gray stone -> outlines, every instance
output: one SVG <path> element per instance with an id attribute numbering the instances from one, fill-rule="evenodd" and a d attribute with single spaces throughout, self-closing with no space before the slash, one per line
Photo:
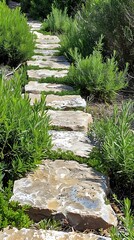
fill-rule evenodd
<path id="1" fill-rule="evenodd" d="M 60 78 L 61 76 L 61 78 L 66 76 L 68 72 L 68 70 L 54 70 L 44 69 L 41 69 L 37 70 L 29 70 L 28 69 L 27 74 L 29 78 L 38 79 L 50 77 L 56 77 Z"/>
<path id="2" fill-rule="evenodd" d="M 30 66 L 38 66 L 40 68 L 49 68 L 47 67 L 54 69 L 69 69 L 70 65 L 67 61 L 65 62 L 57 62 L 49 61 L 37 60 L 33 60 L 31 61 L 27 61 L 27 65 Z"/>
<path id="3" fill-rule="evenodd" d="M 57 150 L 60 149 L 64 151 L 71 151 L 76 155 L 82 157 L 89 157 L 89 155 L 93 147 L 94 147 L 90 140 L 85 133 L 81 132 L 73 131 L 59 131 L 51 130 L 49 132 L 52 138 L 53 150 Z"/>
<path id="4" fill-rule="evenodd" d="M 41 29 L 42 23 L 39 23 L 41 22 L 30 20 L 32 21 L 28 21 L 28 25 L 30 26 L 32 31 L 37 31 Z"/>
<path id="5" fill-rule="evenodd" d="M 46 92 L 50 92 L 51 91 L 57 93 L 55 92 L 69 91 L 73 91 L 73 88 L 69 86 L 61 84 L 57 84 L 45 83 L 39 83 L 35 81 L 31 81 L 26 85 L 25 86 L 25 92 L 29 93 L 33 93 L 36 94 L 40 93 L 44 91 Z"/>
<path id="6" fill-rule="evenodd" d="M 35 47 L 38 49 L 56 49 L 60 47 L 60 45 L 58 44 L 41 44 L 43 43 L 39 44 L 41 43 L 37 43 Z"/>
<path id="7" fill-rule="evenodd" d="M 51 94 L 46 96 L 46 106 L 49 107 L 56 109 L 67 109 L 65 110 L 70 109 L 81 108 L 85 109 L 86 105 L 86 101 L 83 99 L 82 99 L 80 95 L 70 95 L 60 96 Z M 30 101 L 31 99 L 30 104 L 33 105 L 35 101 L 35 100 L 40 101 L 41 99 L 41 94 L 34 94 L 30 93 L 29 95 Z"/>
<path id="8" fill-rule="evenodd" d="M 42 219 L 47 216 L 55 215 L 56 218 L 64 219 L 66 218 L 69 223 L 75 230 L 98 229 L 102 228 L 106 229 L 113 225 L 116 226 L 117 224 L 117 220 L 113 210 L 110 205 L 105 203 L 106 197 L 109 191 L 108 179 L 103 175 L 99 173 L 92 168 L 88 168 L 85 164 L 79 164 L 78 162 L 72 161 L 57 160 L 53 161 L 49 160 L 46 160 L 41 163 L 33 174 L 30 174 L 26 177 L 21 179 L 14 182 L 13 195 L 10 200 L 17 201 L 22 205 L 27 204 L 31 206 L 31 208 L 28 213 L 33 220 L 38 222 Z"/>
<path id="9" fill-rule="evenodd" d="M 37 38 L 37 42 L 39 42 L 43 40 L 47 41 L 47 43 L 54 43 L 55 44 L 60 42 L 60 39 L 56 36 L 49 35 L 45 35 L 41 33 L 35 31 L 34 34 L 36 34 Z"/>
<path id="10" fill-rule="evenodd" d="M 86 113 L 82 111 L 58 111 L 48 110 L 47 114 L 50 116 L 50 125 L 54 127 L 57 127 L 61 129 L 72 131 L 83 131 L 87 132 L 88 131 L 89 123 L 90 125 L 93 121 L 91 114 Z"/>
<path id="11" fill-rule="evenodd" d="M 85 234 L 81 233 L 71 232 L 67 233 L 58 231 L 44 230 L 42 229 L 38 230 L 32 229 L 28 229 L 24 228 L 20 230 L 16 229 L 17 228 L 9 229 L 7 228 L 0 232 L 0 239 L 3 240 L 41 240 L 110 240 L 110 238 L 106 238 L 104 237 L 98 236 L 92 233 Z"/>
<path id="12" fill-rule="evenodd" d="M 48 50 L 40 49 L 36 49 L 35 48 L 34 53 L 38 54 L 42 54 L 47 56 L 51 56 L 56 54 L 60 52 L 57 50 Z"/>
<path id="13" fill-rule="evenodd" d="M 34 60 L 40 60 L 51 61 L 52 63 L 52 61 L 57 63 L 62 62 L 67 62 L 65 57 L 63 56 L 47 56 L 43 55 L 45 56 L 39 55 L 35 55 L 31 58 Z"/>

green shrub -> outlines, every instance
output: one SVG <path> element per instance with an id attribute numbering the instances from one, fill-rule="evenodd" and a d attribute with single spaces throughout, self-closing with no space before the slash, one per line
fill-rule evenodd
<path id="1" fill-rule="evenodd" d="M 21 97 L 21 79 L 20 75 L 15 75 L 11 81 L 5 81 L 2 79 L 0 79 L 0 160 L 1 178 L 4 186 L 8 182 L 9 178 L 11 180 L 17 179 L 36 166 L 37 163 L 45 156 L 46 156 L 47 152 L 51 148 L 51 144 L 50 137 L 48 133 L 48 128 L 49 120 L 45 112 L 45 105 L 43 99 L 42 99 L 41 103 L 37 103 L 32 108 L 30 105 L 30 101 L 27 96 Z"/>
<path id="2" fill-rule="evenodd" d="M 0 62 L 3 63 L 13 66 L 14 66 L 20 62 L 25 61 L 29 58 L 30 58 L 33 53 L 34 45 L 34 38 L 32 33 L 30 33 L 30 29 L 27 23 L 27 21 L 25 17 L 21 14 L 19 8 L 18 8 L 14 10 L 9 9 L 7 5 L 3 2 L 0 2 Z"/>
<path id="3" fill-rule="evenodd" d="M 88 57 L 84 59 L 81 59 L 81 57 L 76 59 L 76 66 L 72 65 L 70 69 L 69 68 L 68 78 L 73 84 L 83 92 L 86 92 L 94 94 L 97 98 L 108 101 L 111 101 L 115 96 L 115 95 L 118 91 L 126 86 L 126 81 L 125 83 L 126 78 L 127 68 L 123 71 L 119 71 L 117 63 L 115 59 L 115 58 L 114 54 L 111 59 L 109 58 L 106 59 L 106 62 L 104 62 L 100 46 L 99 46 L 94 49 L 93 54 Z"/>
<path id="4" fill-rule="evenodd" d="M 10 198 L 12 194 L 10 188 L 10 184 L 9 187 L 2 191 L 0 189 L 0 230 L 4 228 L 5 228 L 10 225 L 10 227 L 16 227 L 20 229 L 23 227 L 26 228 L 31 227 L 29 226 L 33 223 L 32 222 L 28 216 L 25 212 L 27 211 L 28 207 L 29 206 L 25 206 L 21 207 L 20 208 L 19 203 L 15 202 L 9 202 Z"/>
<path id="5" fill-rule="evenodd" d="M 134 133 L 131 129 L 134 117 L 133 108 L 134 105 L 132 101 L 130 101 L 123 104 L 121 109 L 115 107 L 112 117 L 106 117 L 103 119 L 94 123 L 92 134 L 97 142 L 98 155 L 101 160 L 102 166 L 106 169 L 108 174 L 111 178 L 111 182 L 115 189 L 119 189 L 123 190 L 125 195 L 127 189 L 130 193 L 134 185 Z M 97 154 L 96 157 L 97 159 Z"/>
<path id="6" fill-rule="evenodd" d="M 65 8 L 63 11 L 59 9 L 54 7 L 54 4 L 52 7 L 52 12 L 48 15 L 46 20 L 44 22 L 42 28 L 42 30 L 46 31 L 50 31 L 54 33 L 58 33 L 67 32 L 67 31 L 69 28 L 72 21 L 72 19 L 68 17 L 67 13 L 67 9 Z"/>
<path id="7" fill-rule="evenodd" d="M 55 0 L 54 2 L 56 6 L 57 7 L 63 10 L 66 8 L 67 8 L 67 11 L 69 15 L 74 15 L 78 9 L 80 9 L 82 5 L 83 4 L 87 1 L 85 0 L 65 0 L 67 1 L 63 0 Z"/>

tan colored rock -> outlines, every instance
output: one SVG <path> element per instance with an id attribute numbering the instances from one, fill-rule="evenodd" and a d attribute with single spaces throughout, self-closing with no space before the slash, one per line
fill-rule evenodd
<path id="1" fill-rule="evenodd" d="M 30 93 L 38 94 L 45 91 L 45 92 L 49 92 L 51 91 L 57 93 L 55 92 L 69 91 L 73 91 L 73 88 L 69 86 L 61 84 L 57 84 L 45 83 L 39 83 L 35 81 L 31 81 L 26 85 L 25 86 L 25 92 Z"/>
<path id="2" fill-rule="evenodd" d="M 41 43 L 37 43 L 36 46 L 37 49 L 56 49 L 60 47 L 60 45 L 58 44 L 54 44 L 50 43 L 52 44 L 49 43 L 45 44 Z"/>
<path id="3" fill-rule="evenodd" d="M 99 173 L 92 168 L 88 168 L 85 164 L 79 164 L 78 162 L 72 161 L 57 160 L 53 161 L 49 160 L 45 160 L 39 165 L 37 170 L 32 174 L 30 174 L 26 177 L 19 180 L 15 181 L 13 191 L 13 195 L 10 200 L 17 201 L 22 205 L 27 204 L 31 206 L 31 208 L 28 213 L 33 220 L 38 222 L 45 217 L 53 215 L 58 219 L 66 218 L 69 223 L 73 228 L 78 230 L 95 229 L 99 229 L 101 228 L 106 229 L 113 225 L 116 226 L 117 224 L 117 220 L 115 215 L 110 205 L 105 203 L 106 197 L 109 191 L 108 179 L 103 175 Z"/>
<path id="4" fill-rule="evenodd" d="M 76 155 L 82 157 L 89 157 L 89 155 L 93 147 L 94 147 L 90 140 L 85 133 L 81 132 L 73 131 L 59 131 L 51 130 L 49 132 L 52 138 L 53 150 L 56 150 L 61 149 L 64 151 L 71 151 Z"/>
<path id="5" fill-rule="evenodd" d="M 60 128 L 61 129 L 73 131 L 83 131 L 87 132 L 88 130 L 89 124 L 93 123 L 93 120 L 91 114 L 86 113 L 82 111 L 58 111 L 48 110 L 47 114 L 50 116 L 50 122 L 51 126 Z"/>
<path id="6" fill-rule="evenodd" d="M 67 61 L 65 62 L 60 62 L 50 61 L 36 60 L 30 60 L 32 61 L 27 61 L 27 65 L 30 66 L 38 66 L 40 68 L 49 68 L 47 67 L 54 69 L 52 68 L 57 69 L 69 69 L 70 65 Z"/>
<path id="7" fill-rule="evenodd" d="M 37 31 L 41 29 L 42 23 L 39 23 L 41 22 L 30 20 L 32 21 L 28 21 L 28 25 L 30 26 L 32 31 Z"/>
<path id="8" fill-rule="evenodd" d="M 65 57 L 63 56 L 47 56 L 43 55 L 45 56 L 39 55 L 35 55 L 31 58 L 34 60 L 44 60 L 58 63 L 59 62 L 67 62 Z"/>
<path id="9" fill-rule="evenodd" d="M 58 50 L 54 50 L 54 49 L 51 50 L 47 49 L 49 50 L 40 49 L 36 49 L 35 48 L 34 53 L 39 54 L 41 54 L 47 56 L 51 56 L 59 53 L 59 51 Z"/>
<path id="10" fill-rule="evenodd" d="M 60 42 L 60 39 L 56 36 L 49 35 L 45 35 L 39 32 L 34 31 L 36 32 L 33 33 L 37 36 L 37 40 L 39 43 L 42 39 L 43 40 L 47 41 L 47 43 L 55 43 L 55 44 Z"/>
<path id="11" fill-rule="evenodd" d="M 28 229 L 22 228 L 24 229 L 19 230 L 15 228 L 11 229 L 4 229 L 4 231 L 1 231 L 0 234 L 0 240 L 110 240 L 110 238 L 101 237 L 91 233 L 87 234 L 72 232 L 67 233 L 58 231 L 45 230 L 39 229 L 41 230 Z"/>
<path id="12" fill-rule="evenodd" d="M 37 79 L 51 77 L 59 77 L 57 78 L 61 77 L 65 77 L 67 75 L 68 71 L 69 70 L 51 70 L 45 69 L 42 69 L 38 70 L 28 70 L 27 73 L 28 77 L 31 78 Z"/>
<path id="13" fill-rule="evenodd" d="M 65 110 L 71 109 L 80 108 L 85 109 L 86 107 L 86 101 L 79 95 L 70 95 L 60 96 L 51 94 L 46 96 L 46 106 L 51 108 L 58 109 L 67 109 Z M 38 102 L 39 101 L 41 100 L 41 94 L 34 94 L 30 93 L 29 96 L 30 100 L 30 104 L 33 105 L 37 99 Z"/>

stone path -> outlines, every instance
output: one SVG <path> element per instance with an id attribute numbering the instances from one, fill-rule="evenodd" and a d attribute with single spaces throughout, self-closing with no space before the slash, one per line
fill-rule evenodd
<path id="1" fill-rule="evenodd" d="M 66 220 L 74 230 L 84 231 L 88 229 L 107 229 L 108 227 L 117 225 L 117 220 L 114 212 L 109 204 L 106 204 L 105 200 L 109 191 L 109 186 L 108 179 L 101 174 L 83 164 L 73 161 L 55 160 L 57 161 L 45 160 L 38 166 L 36 171 L 25 178 L 15 181 L 14 186 L 12 200 L 19 201 L 21 205 L 28 204 L 31 206 L 29 213 L 30 217 L 37 222 L 46 217 L 54 217 L 61 220 Z M 46 97 L 46 105 L 48 109 L 47 113 L 50 117 L 50 122 L 53 129 L 49 132 L 52 137 L 53 149 L 56 150 L 60 149 L 65 151 L 70 150 L 77 156 L 88 157 L 89 154 L 93 147 L 90 140 L 87 135 L 88 130 L 93 120 L 91 115 L 85 112 L 86 106 L 85 100 L 80 95 L 72 95 L 73 88 L 67 85 L 52 83 L 39 83 L 40 78 L 45 78 L 51 76 L 63 78 L 67 73 L 69 68 L 69 64 L 64 56 L 54 56 L 59 52 L 57 48 L 60 46 L 60 39 L 56 36 L 44 35 L 38 32 L 41 26 L 39 22 L 29 21 L 30 29 L 37 35 L 35 54 L 27 64 L 31 68 L 27 72 L 29 78 L 29 82 L 25 87 L 25 91 L 29 96 L 31 105 L 33 105 L 35 100 L 40 101 L 42 92 L 45 91 Z M 6 230 L 0 234 L 0 239 L 11 240 L 16 240 L 18 236 L 29 240 L 33 239 L 70 240 L 89 240 L 110 239 L 103 237 L 97 236 L 92 233 L 88 234 L 72 232 L 68 233 L 52 231 L 25 229 L 19 230 L 14 229 L 12 230 Z M 70 91 L 70 95 L 59 96 L 54 94 L 62 92 L 64 90 Z M 39 68 L 36 71 L 35 66 Z M 52 90 L 53 94 L 49 94 Z"/>

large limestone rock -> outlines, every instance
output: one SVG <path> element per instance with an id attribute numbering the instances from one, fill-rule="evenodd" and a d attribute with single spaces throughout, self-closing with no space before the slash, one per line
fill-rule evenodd
<path id="1" fill-rule="evenodd" d="M 51 95 L 47 95 L 45 100 L 46 104 L 47 107 L 57 109 L 63 109 L 65 110 L 78 108 L 85 109 L 86 107 L 86 101 L 79 95 L 69 95 L 61 96 L 50 94 Z M 35 102 L 36 101 L 40 101 L 41 99 L 41 94 L 35 94 L 29 93 L 30 103 L 32 106 Z"/>
<path id="2" fill-rule="evenodd" d="M 24 229 L 19 230 L 15 228 L 11 229 L 4 229 L 4 231 L 1 231 L 0 234 L 0 240 L 110 240 L 110 238 L 101 237 L 91 233 L 87 234 L 78 233 L 74 232 L 65 233 L 65 232 L 45 230 L 39 229 L 41 230 L 28 229 L 22 228 Z"/>
<path id="3" fill-rule="evenodd" d="M 41 22 L 30 20 L 32 21 L 28 21 L 28 25 L 29 25 L 32 31 L 37 31 L 41 29 L 42 23 L 39 23 Z"/>
<path id="4" fill-rule="evenodd" d="M 37 60 L 30 60 L 32 61 L 27 61 L 27 65 L 30 66 L 38 66 L 40 68 L 45 68 L 60 69 L 69 69 L 70 65 L 67 61 L 63 62 L 59 62 L 51 61 L 47 60 L 49 61 Z"/>
<path id="5" fill-rule="evenodd" d="M 42 55 L 51 56 L 59 53 L 59 51 L 54 49 L 46 49 L 48 50 L 40 49 L 36 49 L 35 48 L 34 53 L 41 55 L 40 54 Z"/>
<path id="6" fill-rule="evenodd" d="M 52 77 L 56 77 L 60 78 L 61 77 L 65 77 L 67 75 L 68 71 L 69 70 L 59 70 L 61 71 L 57 70 L 51 70 L 45 69 L 41 69 L 39 70 L 28 70 L 27 73 L 29 78 L 39 79 L 43 78 Z"/>
<path id="7" fill-rule="evenodd" d="M 57 84 L 45 83 L 39 83 L 35 81 L 31 81 L 26 85 L 25 86 L 25 92 L 30 93 L 38 94 L 42 92 L 49 92 L 51 91 L 57 93 L 57 92 L 68 91 L 73 91 L 73 88 L 69 86 L 61 84 Z"/>
<path id="8" fill-rule="evenodd" d="M 49 132 L 52 138 L 53 150 L 56 150 L 61 149 L 64 151 L 71 151 L 76 155 L 82 157 L 88 157 L 93 147 L 93 145 L 90 140 L 85 133 L 81 132 L 73 131 L 59 131 L 51 130 Z"/>
<path id="9" fill-rule="evenodd" d="M 44 60 L 58 63 L 61 62 L 59 63 L 63 62 L 61 63 L 66 62 L 67 62 L 64 56 L 52 56 L 38 55 L 33 55 L 32 60 Z"/>
<path id="10" fill-rule="evenodd" d="M 77 131 L 83 131 L 87 132 L 88 131 L 89 123 L 90 125 L 93 121 L 91 114 L 86 113 L 82 111 L 58 111 L 48 110 L 48 112 L 47 112 L 50 117 L 50 122 L 51 126 L 62 129 L 66 130 Z"/>
<path id="11" fill-rule="evenodd" d="M 49 160 L 45 160 L 39 165 L 37 170 L 32 174 L 30 174 L 26 177 L 19 180 L 15 181 L 13 191 L 13 195 L 10 200 L 17 201 L 22 205 L 27 204 L 31 206 L 31 209 L 29 210 L 29 214 L 32 219 L 37 222 L 44 218 L 52 215 L 59 219 L 66 219 L 73 228 L 78 230 L 95 229 L 99 229 L 101 228 L 106 229 L 111 226 L 117 226 L 117 220 L 115 215 L 110 205 L 105 203 L 106 197 L 109 191 L 108 182 L 107 178 L 101 174 L 83 164 L 80 164 L 74 161 L 67 161 L 59 160 L 53 161 Z"/>
<path id="12" fill-rule="evenodd" d="M 46 44 L 44 43 L 38 43 L 35 45 L 37 49 L 55 49 L 60 47 L 60 45 L 58 44 L 54 44 L 50 43 L 52 44 L 48 43 Z"/>
<path id="13" fill-rule="evenodd" d="M 34 33 L 37 37 L 36 41 L 41 43 L 41 41 L 46 41 L 43 43 L 47 42 L 48 43 L 52 43 L 56 44 L 60 42 L 60 39 L 56 36 L 49 35 L 45 35 L 39 32 L 35 31 Z"/>

